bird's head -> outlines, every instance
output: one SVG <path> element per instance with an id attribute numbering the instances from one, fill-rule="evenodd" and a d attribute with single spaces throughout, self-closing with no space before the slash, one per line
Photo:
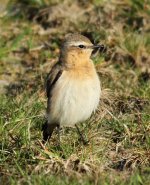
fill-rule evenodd
<path id="1" fill-rule="evenodd" d="M 61 58 L 62 56 L 66 63 L 69 63 L 67 62 L 71 63 L 71 62 L 75 64 L 75 63 L 79 63 L 79 62 L 83 63 L 89 61 L 93 50 L 95 49 L 99 49 L 101 50 L 105 47 L 102 45 L 93 45 L 91 41 L 86 37 L 82 35 L 78 34 L 67 34 L 62 45 L 61 50 Z"/>

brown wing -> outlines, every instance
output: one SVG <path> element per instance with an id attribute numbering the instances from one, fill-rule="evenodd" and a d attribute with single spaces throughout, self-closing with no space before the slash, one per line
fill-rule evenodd
<path id="1" fill-rule="evenodd" d="M 60 63 L 58 63 L 54 65 L 51 70 L 47 77 L 46 84 L 46 89 L 48 100 L 47 108 L 47 112 L 49 111 L 50 107 L 51 94 L 52 90 L 56 83 L 58 79 L 59 79 L 63 72 L 63 68 Z M 58 124 L 57 123 L 51 124 L 48 123 L 48 119 L 44 124 L 42 128 L 43 132 L 43 143 L 44 143 L 49 139 L 50 139 L 53 132 L 53 131 Z"/>
<path id="2" fill-rule="evenodd" d="M 63 73 L 63 69 L 61 65 L 58 63 L 56 64 L 55 64 L 50 72 L 47 77 L 46 85 L 46 89 L 47 97 L 50 98 L 51 94 L 51 92 L 55 84 L 62 74 Z"/>

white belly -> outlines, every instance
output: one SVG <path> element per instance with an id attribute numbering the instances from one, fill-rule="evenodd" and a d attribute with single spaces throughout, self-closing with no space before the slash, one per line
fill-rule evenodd
<path id="1" fill-rule="evenodd" d="M 98 77 L 96 73 L 92 79 L 88 78 L 84 80 L 80 81 L 81 80 L 72 79 L 68 78 L 67 75 L 63 74 L 57 82 L 54 88 L 52 93 L 51 104 L 50 112 L 48 112 L 48 122 L 51 123 L 59 123 L 61 127 L 62 126 L 66 126 L 71 127 L 75 125 L 76 123 L 85 121 L 87 119 L 91 116 L 92 112 L 96 109 L 99 103 L 100 95 L 101 91 L 100 86 L 100 82 Z"/>

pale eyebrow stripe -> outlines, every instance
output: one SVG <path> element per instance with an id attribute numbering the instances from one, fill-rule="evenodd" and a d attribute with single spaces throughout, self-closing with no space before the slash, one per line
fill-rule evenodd
<path id="1" fill-rule="evenodd" d="M 93 44 L 89 44 L 85 42 L 79 42 L 81 41 L 77 42 L 70 42 L 67 44 L 75 46 L 83 45 L 87 47 L 87 46 L 91 46 Z"/>

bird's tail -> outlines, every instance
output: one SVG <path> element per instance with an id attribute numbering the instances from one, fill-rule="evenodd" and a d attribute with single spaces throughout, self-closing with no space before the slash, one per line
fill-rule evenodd
<path id="1" fill-rule="evenodd" d="M 47 120 L 43 125 L 42 128 L 43 134 L 43 138 L 42 142 L 44 143 L 51 138 L 52 134 L 54 130 L 57 126 L 57 124 L 49 124 Z"/>

